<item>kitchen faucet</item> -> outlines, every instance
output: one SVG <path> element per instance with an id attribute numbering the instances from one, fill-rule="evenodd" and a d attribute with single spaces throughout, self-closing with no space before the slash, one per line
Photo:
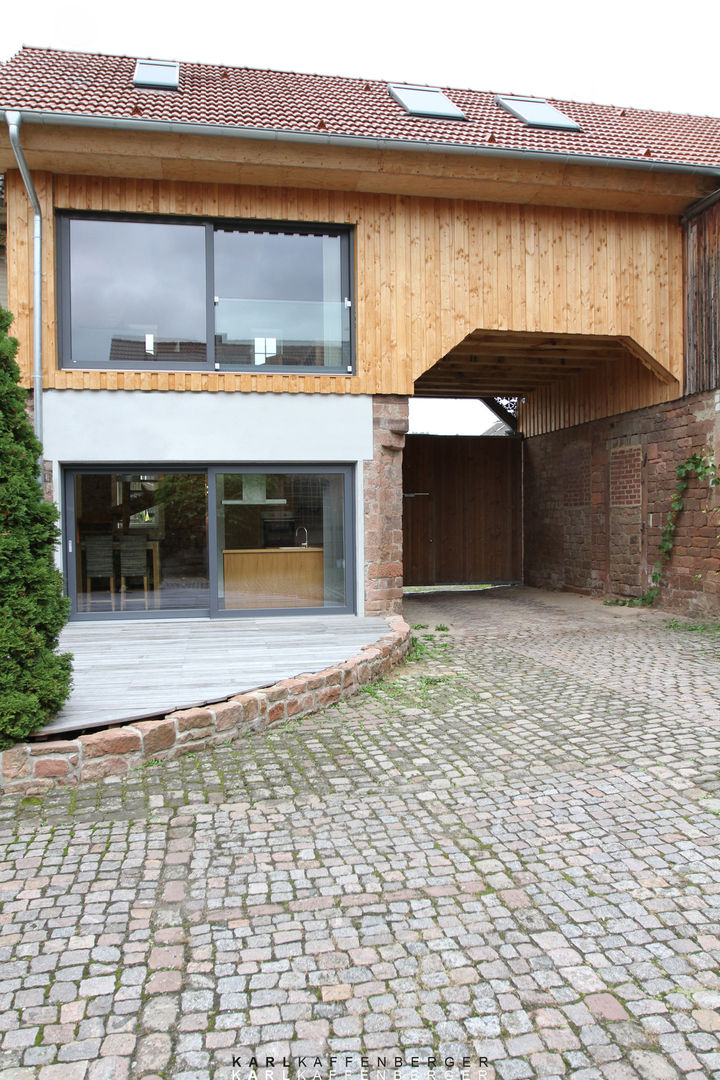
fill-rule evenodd
<path id="1" fill-rule="evenodd" d="M 306 527 L 302 526 L 298 526 L 295 531 L 295 542 L 296 546 L 308 547 L 308 531 Z M 300 532 L 304 532 L 304 540 L 298 545 L 298 536 Z"/>

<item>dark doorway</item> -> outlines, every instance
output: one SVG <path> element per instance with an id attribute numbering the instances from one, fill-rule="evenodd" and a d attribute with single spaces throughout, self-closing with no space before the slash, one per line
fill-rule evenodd
<path id="1" fill-rule="evenodd" d="M 522 580 L 522 440 L 511 437 L 457 437 L 422 435 L 408 435 L 403 460 L 403 511 L 404 583 L 408 585 L 428 585 L 515 582 Z"/>

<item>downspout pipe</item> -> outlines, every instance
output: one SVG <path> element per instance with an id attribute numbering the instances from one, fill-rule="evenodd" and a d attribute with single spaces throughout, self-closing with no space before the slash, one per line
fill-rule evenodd
<path id="1" fill-rule="evenodd" d="M 39 200 L 20 142 L 19 130 L 23 118 L 18 111 L 6 111 L 6 119 L 8 126 L 10 143 L 34 214 L 33 245 L 33 384 L 34 428 L 36 436 L 42 444 L 43 436 L 42 382 L 42 218 Z M 42 484 L 42 468 L 40 480 Z"/>
<path id="2" fill-rule="evenodd" d="M 691 205 L 681 217 L 681 223 L 684 225 L 693 219 L 720 202 L 720 187 L 704 198 Z"/>

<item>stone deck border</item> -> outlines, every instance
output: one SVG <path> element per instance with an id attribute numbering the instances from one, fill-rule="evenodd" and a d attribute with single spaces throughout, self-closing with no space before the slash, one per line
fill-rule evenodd
<path id="1" fill-rule="evenodd" d="M 204 749 L 217 743 L 240 738 L 250 731 L 260 731 L 273 724 L 307 715 L 354 695 L 363 686 L 384 676 L 406 656 L 410 642 L 410 628 L 400 615 L 388 618 L 390 631 L 346 661 L 336 666 L 286 679 L 264 688 L 236 695 L 222 702 L 202 707 L 175 711 L 161 718 L 116 726 L 72 739 L 61 739 L 20 743 L 3 752 L 0 776 L 0 794 L 39 794 L 57 785 L 74 785 L 80 782 L 124 775 L 150 759 L 167 760 Z"/>

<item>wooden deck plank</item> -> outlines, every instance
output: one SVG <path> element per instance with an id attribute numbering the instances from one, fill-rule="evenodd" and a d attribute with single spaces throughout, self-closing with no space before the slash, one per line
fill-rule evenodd
<path id="1" fill-rule="evenodd" d="M 203 619 L 79 622 L 68 624 L 61 636 L 61 648 L 73 653 L 74 684 L 69 701 L 59 715 L 38 734 L 57 734 L 145 718 L 217 701 L 303 673 L 318 671 L 346 660 L 389 631 L 385 620 L 344 615 L 312 618 L 284 618 L 216 620 Z"/>

